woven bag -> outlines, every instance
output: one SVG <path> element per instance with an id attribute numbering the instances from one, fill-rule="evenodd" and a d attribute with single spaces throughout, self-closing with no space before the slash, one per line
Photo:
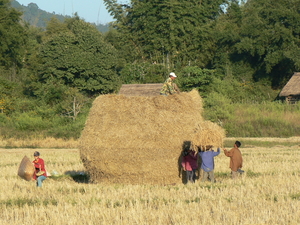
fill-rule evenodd
<path id="1" fill-rule="evenodd" d="M 23 179 L 27 181 L 30 181 L 32 179 L 35 169 L 32 163 L 28 157 L 26 156 L 25 155 L 21 162 L 18 170 L 18 176 L 19 176 Z"/>

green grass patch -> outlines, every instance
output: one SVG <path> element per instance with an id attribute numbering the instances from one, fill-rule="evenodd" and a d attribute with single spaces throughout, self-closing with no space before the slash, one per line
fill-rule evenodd
<path id="1" fill-rule="evenodd" d="M 271 148 L 276 146 L 280 146 L 289 147 L 297 145 L 299 143 L 291 142 L 287 142 L 273 141 L 255 140 L 248 139 L 244 140 L 239 140 L 242 144 L 241 148 L 246 147 L 264 147 L 268 148 L 269 147 Z M 224 147 L 229 149 L 233 147 L 234 141 L 230 140 L 225 140 L 224 143 Z"/>
<path id="2" fill-rule="evenodd" d="M 275 102 L 247 103 L 232 103 L 228 104 L 225 99 L 219 99 L 218 104 L 208 104 L 211 103 L 209 98 L 205 100 L 205 106 L 204 115 L 205 119 L 210 120 L 213 122 L 217 123 L 226 130 L 226 136 L 231 137 L 291 137 L 300 132 L 300 116 L 299 112 L 300 104 L 290 105 L 285 103 Z M 221 113 L 216 114 L 219 110 Z M 228 145 L 232 147 L 232 144 Z"/>
<path id="3" fill-rule="evenodd" d="M 187 199 L 184 201 L 186 204 L 195 203 L 200 203 L 200 199 L 201 198 L 197 197 L 193 199 Z"/>
<path id="4" fill-rule="evenodd" d="M 262 175 L 262 174 L 258 172 L 253 172 L 252 170 L 251 170 L 244 171 L 247 173 L 247 177 L 258 177 Z"/>
<path id="5" fill-rule="evenodd" d="M 300 200 L 300 192 L 298 193 L 290 194 L 291 199 L 296 200 Z"/>
<path id="6" fill-rule="evenodd" d="M 219 178 L 227 178 L 231 177 L 231 174 L 226 172 L 215 172 L 214 174 L 216 179 Z"/>

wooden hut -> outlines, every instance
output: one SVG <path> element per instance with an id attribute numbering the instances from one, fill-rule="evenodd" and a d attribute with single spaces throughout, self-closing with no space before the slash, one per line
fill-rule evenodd
<path id="1" fill-rule="evenodd" d="M 295 72 L 293 75 L 284 87 L 280 93 L 279 96 L 285 98 L 286 102 L 292 104 L 296 103 L 296 102 L 300 101 L 300 72 Z"/>
<path id="2" fill-rule="evenodd" d="M 123 84 L 119 92 L 120 95 L 131 96 L 156 96 L 160 94 L 160 91 L 163 85 L 162 83 L 153 83 L 149 84 Z"/>

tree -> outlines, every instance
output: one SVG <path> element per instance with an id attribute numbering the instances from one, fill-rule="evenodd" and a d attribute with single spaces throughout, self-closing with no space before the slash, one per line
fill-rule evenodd
<path id="1" fill-rule="evenodd" d="M 63 23 L 58 19 L 56 17 L 52 17 L 48 23 L 47 24 L 46 29 L 45 36 L 50 37 L 60 33 L 67 32 L 68 30 L 67 23 Z"/>
<path id="2" fill-rule="evenodd" d="M 147 1 L 132 0 L 131 4 L 125 5 L 118 4 L 116 0 L 106 0 L 105 3 L 109 11 L 114 17 L 116 21 L 113 25 L 116 29 L 126 37 L 133 51 L 137 52 L 140 59 L 158 63 L 163 63 L 169 70 L 175 66 L 182 66 L 194 64 L 202 66 L 206 65 L 211 57 L 214 47 L 214 40 L 210 35 L 214 22 L 221 10 L 220 5 L 225 1 L 221 0 L 212 1 L 208 0 L 201 1 L 173 0 L 145 0 Z"/>
<path id="3" fill-rule="evenodd" d="M 240 32 L 241 40 L 234 46 L 238 54 L 242 54 L 249 59 L 253 66 L 257 67 L 254 77 L 255 81 L 261 79 L 268 75 L 272 82 L 272 86 L 275 88 L 282 87 L 294 72 L 300 69 L 300 40 L 299 42 L 300 28 L 299 24 L 300 18 L 300 2 L 297 0 L 279 0 L 275 1 L 269 0 L 252 0 L 247 2 L 243 9 L 243 19 Z"/>
<path id="4" fill-rule="evenodd" d="M 206 96 L 206 92 L 209 93 L 208 89 L 213 79 L 215 71 L 207 69 L 202 69 L 198 67 L 193 67 L 191 66 L 183 68 L 183 69 L 180 74 L 179 85 L 180 86 L 182 91 L 189 91 L 193 89 L 197 89 L 201 94 L 202 98 Z"/>
<path id="5" fill-rule="evenodd" d="M 10 0 L 0 0 L 0 60 L 0 66 L 11 69 L 9 80 L 14 81 L 16 77 L 17 70 L 22 67 L 22 62 L 24 55 L 24 47 L 26 44 L 27 36 L 24 27 L 19 23 L 22 13 L 21 13 L 14 9 L 10 5 Z"/>
<path id="6" fill-rule="evenodd" d="M 116 55 L 116 50 L 109 44 L 105 42 L 101 33 L 92 25 L 81 20 L 77 17 L 76 17 L 66 21 L 68 29 L 65 33 L 63 29 L 57 34 L 55 33 L 44 43 L 39 54 L 41 67 L 38 73 L 38 81 L 45 83 L 50 80 L 58 80 L 68 87 L 76 88 L 80 91 L 89 95 L 112 93 L 119 87 L 119 80 L 116 71 L 117 62 Z"/>
<path id="7" fill-rule="evenodd" d="M 236 60 L 241 60 L 241 56 L 235 58 L 235 50 L 234 45 L 239 42 L 241 38 L 240 36 L 240 32 L 242 21 L 242 8 L 239 4 L 239 0 L 231 0 L 233 1 L 228 1 L 228 5 L 226 7 L 226 12 L 218 18 L 217 23 L 215 27 L 213 35 L 216 37 L 216 44 L 217 46 L 212 64 L 212 67 L 218 71 L 218 73 L 222 74 L 226 76 L 229 75 L 229 76 L 233 75 L 240 74 L 240 70 L 238 68 L 234 68 Z"/>
<path id="8" fill-rule="evenodd" d="M 72 120 L 76 120 L 77 117 L 80 112 L 81 112 L 82 108 L 87 101 L 88 101 L 87 97 L 82 94 L 75 88 L 70 88 L 65 94 L 65 100 L 63 105 L 62 103 L 63 115 L 65 116 L 74 119 Z"/>

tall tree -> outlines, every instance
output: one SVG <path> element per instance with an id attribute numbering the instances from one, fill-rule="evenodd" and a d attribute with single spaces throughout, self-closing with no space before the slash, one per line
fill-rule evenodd
<path id="1" fill-rule="evenodd" d="M 76 88 L 80 91 L 89 95 L 102 94 L 114 92 L 119 87 L 118 78 L 115 68 L 116 68 L 116 50 L 109 44 L 105 42 L 101 33 L 92 25 L 76 17 L 66 21 L 68 29 L 66 32 L 63 28 L 58 34 L 54 33 L 43 45 L 39 54 L 39 57 L 42 65 L 38 74 L 38 82 L 48 83 L 51 80 L 58 80 L 68 87 L 72 87 Z M 51 25 L 51 31 L 53 28 Z"/>
<path id="2" fill-rule="evenodd" d="M 274 88 L 282 86 L 290 77 L 294 71 L 300 70 L 300 28 L 299 24 L 300 18 L 300 4 L 299 0 L 279 0 L 275 1 L 269 0 L 252 0 L 247 2 L 243 10 L 243 19 L 241 29 L 241 38 L 240 42 L 235 44 L 236 51 L 237 53 L 246 55 L 251 60 L 253 65 L 259 66 L 254 77 L 257 80 L 268 75 L 272 82 Z"/>
<path id="3" fill-rule="evenodd" d="M 16 76 L 17 70 L 22 66 L 22 62 L 24 55 L 24 47 L 27 39 L 26 33 L 24 27 L 20 23 L 20 18 L 22 14 L 10 6 L 10 0 L 0 0 L 0 60 L 0 66 L 11 69 L 10 80 L 14 81 Z"/>
<path id="4" fill-rule="evenodd" d="M 225 1 L 221 0 L 212 1 L 208 0 L 199 1 L 193 0 L 167 0 L 163 1 L 159 0 L 132 0 L 130 4 L 126 5 L 119 4 L 114 0 L 104 0 L 106 6 L 116 20 L 114 27 L 127 37 L 128 42 L 131 44 L 133 50 L 139 53 L 140 59 L 149 60 L 153 62 L 164 63 L 171 69 L 175 65 L 187 65 L 195 63 L 204 67 L 212 56 L 211 52 L 213 47 L 214 40 L 207 34 L 211 34 L 213 22 L 219 14 L 221 9 L 220 6 Z"/>
<path id="5" fill-rule="evenodd" d="M 226 8 L 226 12 L 218 18 L 216 26 L 214 30 L 214 35 L 217 41 L 217 48 L 215 52 L 214 58 L 212 62 L 212 67 L 217 69 L 218 73 L 226 76 L 230 76 L 232 75 L 236 76 L 238 75 L 240 79 L 244 80 L 248 79 L 252 80 L 253 72 L 254 71 L 250 71 L 250 63 L 248 62 L 248 58 L 241 54 L 236 51 L 235 45 L 240 42 L 241 38 L 241 27 L 243 19 L 242 7 L 239 0 L 232 0 L 227 2 Z"/>

